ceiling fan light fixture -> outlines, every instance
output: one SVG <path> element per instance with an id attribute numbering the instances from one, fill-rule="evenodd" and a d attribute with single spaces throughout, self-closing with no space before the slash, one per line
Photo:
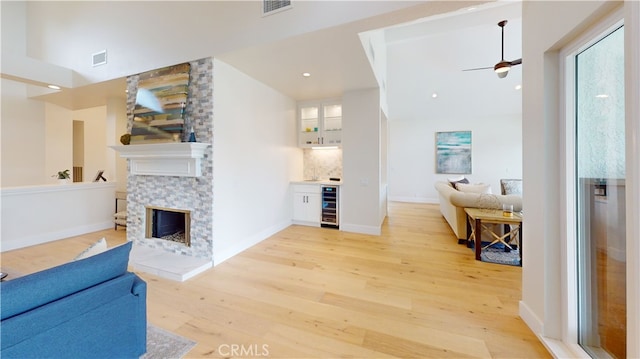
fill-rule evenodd
<path id="1" fill-rule="evenodd" d="M 504 78 L 506 77 L 511 66 L 511 63 L 507 61 L 502 61 L 495 65 L 494 70 L 497 74 L 499 78 Z"/>
<path id="2" fill-rule="evenodd" d="M 498 25 L 501 29 L 501 61 L 496 64 L 493 68 L 495 73 L 497 74 L 499 78 L 505 78 L 510 70 L 512 66 L 522 65 L 522 58 L 511 61 L 506 61 L 504 57 L 504 28 L 508 21 L 504 20 L 498 23 Z M 486 69 L 490 69 L 493 67 L 485 67 L 481 68 L 477 68 L 464 70 L 462 71 L 470 71 Z"/>
<path id="3" fill-rule="evenodd" d="M 499 74 L 501 73 L 505 73 L 509 71 L 511 66 L 511 63 L 507 61 L 501 61 L 494 66 L 494 71 Z"/>

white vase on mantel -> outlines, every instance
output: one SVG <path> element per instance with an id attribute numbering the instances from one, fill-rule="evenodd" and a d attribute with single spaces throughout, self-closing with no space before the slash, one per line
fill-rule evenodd
<path id="1" fill-rule="evenodd" d="M 58 183 L 61 184 L 65 184 L 69 183 L 69 179 L 67 178 L 63 179 L 58 179 Z"/>

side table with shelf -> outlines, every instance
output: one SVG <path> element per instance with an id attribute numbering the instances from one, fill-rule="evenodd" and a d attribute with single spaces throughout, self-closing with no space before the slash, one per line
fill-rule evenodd
<path id="1" fill-rule="evenodd" d="M 514 213 L 510 216 L 504 216 L 502 210 L 492 209 L 470 208 L 464 208 L 468 221 L 468 239 L 467 244 L 470 248 L 472 240 L 474 242 L 475 256 L 475 260 L 481 260 L 482 242 L 482 232 L 486 231 L 492 236 L 492 242 L 484 247 L 485 248 L 497 243 L 502 243 L 507 248 L 512 249 L 511 244 L 512 240 L 515 239 L 519 250 L 520 261 L 522 264 L 522 253 L 523 249 L 522 242 L 522 214 L 518 213 Z M 503 234 L 495 233 L 494 229 L 487 224 L 508 225 L 510 230 Z"/>

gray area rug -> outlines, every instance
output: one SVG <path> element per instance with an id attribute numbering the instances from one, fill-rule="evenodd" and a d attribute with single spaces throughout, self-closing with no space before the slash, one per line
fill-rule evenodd
<path id="1" fill-rule="evenodd" d="M 484 246 L 490 243 L 482 241 L 483 247 L 481 254 L 481 261 L 499 264 L 517 266 L 521 266 L 521 261 L 519 255 L 519 249 L 514 246 L 514 250 L 507 252 L 503 249 L 506 248 L 500 243 L 495 244 L 485 249 Z M 471 242 L 470 250 L 475 251 L 473 242 Z"/>
<path id="2" fill-rule="evenodd" d="M 189 352 L 197 343 L 187 338 L 175 334 L 148 323 L 147 328 L 147 353 L 140 357 L 142 359 L 177 359 L 181 358 Z"/>
<path id="3" fill-rule="evenodd" d="M 481 251 L 481 260 L 487 262 L 516 266 L 521 266 L 521 262 L 519 256 L 519 250 L 517 249 L 512 250 L 509 252 L 505 252 L 503 248 L 496 248 L 490 247 Z"/>

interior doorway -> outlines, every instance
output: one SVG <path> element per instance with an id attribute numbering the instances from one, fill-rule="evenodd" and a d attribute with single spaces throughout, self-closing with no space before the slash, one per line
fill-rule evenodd
<path id="1" fill-rule="evenodd" d="M 85 136 L 84 121 L 74 120 L 73 123 L 73 145 L 72 143 L 73 151 L 73 182 L 84 182 L 84 175 L 83 171 L 84 165 L 84 140 Z"/>

